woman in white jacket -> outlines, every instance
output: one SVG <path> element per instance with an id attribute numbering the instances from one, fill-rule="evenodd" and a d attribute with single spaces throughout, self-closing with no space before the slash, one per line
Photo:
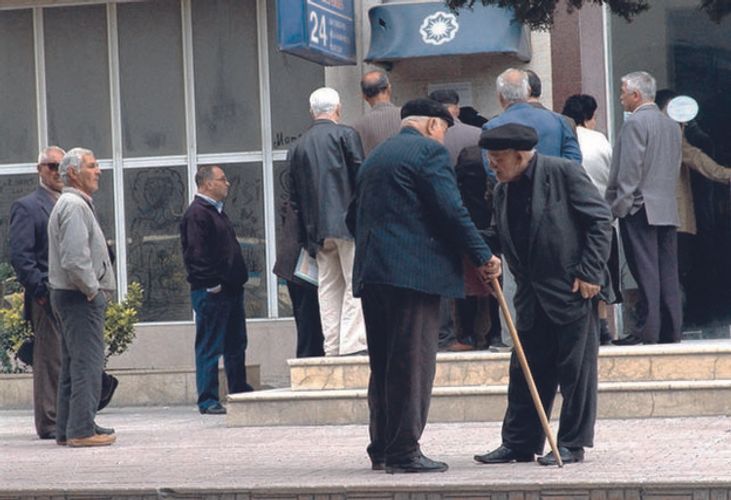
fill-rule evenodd
<path id="1" fill-rule="evenodd" d="M 562 114 L 575 120 L 577 137 L 583 160 L 582 164 L 593 183 L 604 198 L 607 187 L 612 157 L 612 148 L 605 135 L 596 130 L 596 116 L 597 102 L 592 96 L 583 94 L 569 96 L 564 106 Z M 611 283 L 617 302 L 621 302 L 619 284 L 618 239 L 614 231 L 612 241 L 612 249 L 608 265 L 610 271 Z M 608 310 L 604 302 L 600 302 L 598 311 L 600 320 L 600 339 L 603 346 L 611 342 L 611 336 L 608 326 Z"/>

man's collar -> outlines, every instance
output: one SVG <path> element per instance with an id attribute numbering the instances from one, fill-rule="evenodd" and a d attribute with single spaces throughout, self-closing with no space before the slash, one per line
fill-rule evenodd
<path id="1" fill-rule="evenodd" d="M 509 104 L 504 110 L 505 111 L 515 106 L 531 106 L 531 104 L 526 101 L 521 101 L 519 102 L 514 102 Z"/>
<path id="2" fill-rule="evenodd" d="M 371 107 L 372 109 L 373 110 L 381 108 L 392 107 L 396 107 L 392 102 L 388 101 L 380 101 L 375 104 Z"/>
<path id="3" fill-rule="evenodd" d="M 92 209 L 94 209 L 93 200 L 91 196 L 76 188 L 67 186 L 68 187 L 64 187 L 62 193 L 69 193 L 74 194 L 81 197 Z"/>
<path id="4" fill-rule="evenodd" d="M 632 113 L 636 113 L 638 111 L 643 108 L 650 107 L 655 106 L 653 107 L 657 107 L 655 103 L 651 101 L 648 101 L 638 106 Z"/>
<path id="5" fill-rule="evenodd" d="M 223 201 L 217 201 L 214 199 L 210 197 L 199 192 L 198 191 L 195 195 L 208 203 L 216 209 L 219 214 L 222 213 L 223 209 Z"/>
<path id="6" fill-rule="evenodd" d="M 54 200 L 58 200 L 61 194 L 61 192 L 52 189 L 44 183 L 42 179 L 39 176 L 39 184 L 41 188 L 42 188 L 52 196 Z"/>
<path id="7" fill-rule="evenodd" d="M 521 174 L 518 178 L 517 178 L 512 182 L 531 182 L 534 176 L 535 172 L 535 167 L 537 160 L 537 153 L 534 153 L 533 157 L 530 159 L 528 164 L 526 168 Z"/>

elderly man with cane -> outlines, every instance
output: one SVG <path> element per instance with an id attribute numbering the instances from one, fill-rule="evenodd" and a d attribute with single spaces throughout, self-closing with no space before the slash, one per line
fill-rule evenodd
<path id="1" fill-rule="evenodd" d="M 538 460 L 541 465 L 581 462 L 584 457 L 584 447 L 592 447 L 596 415 L 598 335 L 596 327 L 596 299 L 608 282 L 607 262 L 610 248 L 612 219 L 610 210 L 582 167 L 573 161 L 539 154 L 533 150 L 539 138 L 533 128 L 510 123 L 483 132 L 479 144 L 488 151 L 489 162 L 499 181 L 494 194 L 494 232 L 489 239 L 492 248 L 499 248 L 516 279 L 517 289 L 514 301 L 517 317 L 517 335 L 523 345 L 527 362 L 534 374 L 537 392 L 545 412 L 549 415 L 559 386 L 563 399 L 558 436 L 558 452 L 552 451 Z M 535 454 L 542 455 L 548 425 L 542 426 L 537 409 L 531 400 L 530 383 L 519 365 L 518 355 L 514 352 L 511 359 L 507 410 L 502 427 L 502 444 L 496 450 L 473 457 L 480 463 L 533 462 Z"/>

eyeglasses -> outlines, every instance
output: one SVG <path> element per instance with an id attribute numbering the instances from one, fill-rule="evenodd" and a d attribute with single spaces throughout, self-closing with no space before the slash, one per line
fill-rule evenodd
<path id="1" fill-rule="evenodd" d="M 228 181 L 227 177 L 223 176 L 223 177 L 214 178 L 211 180 L 216 181 L 227 183 Z"/>
<path id="2" fill-rule="evenodd" d="M 49 169 L 54 170 L 58 170 L 59 168 L 60 163 L 56 162 L 44 162 L 39 164 L 42 166 L 47 166 Z"/>

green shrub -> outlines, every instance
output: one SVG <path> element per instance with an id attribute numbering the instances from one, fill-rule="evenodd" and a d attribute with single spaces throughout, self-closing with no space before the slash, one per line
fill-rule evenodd
<path id="1" fill-rule="evenodd" d="M 19 373 L 27 370 L 14 359 L 17 351 L 25 340 L 33 335 L 30 325 L 24 318 L 23 311 L 24 303 L 22 287 L 17 283 L 10 266 L 5 263 L 0 263 L 0 373 Z M 106 347 L 105 359 L 124 353 L 135 338 L 135 324 L 138 318 L 138 311 L 142 304 L 143 290 L 139 283 L 134 282 L 129 284 L 127 295 L 122 301 L 110 303 L 107 308 L 105 320 L 104 335 Z"/>
<path id="2" fill-rule="evenodd" d="M 139 308 L 141 307 L 143 296 L 143 290 L 141 286 L 138 282 L 133 282 L 128 285 L 127 296 L 122 301 L 110 303 L 107 308 L 105 320 L 104 335 L 106 347 L 106 359 L 112 356 L 121 354 L 126 351 L 129 346 L 135 338 L 135 325 L 137 321 Z"/>

